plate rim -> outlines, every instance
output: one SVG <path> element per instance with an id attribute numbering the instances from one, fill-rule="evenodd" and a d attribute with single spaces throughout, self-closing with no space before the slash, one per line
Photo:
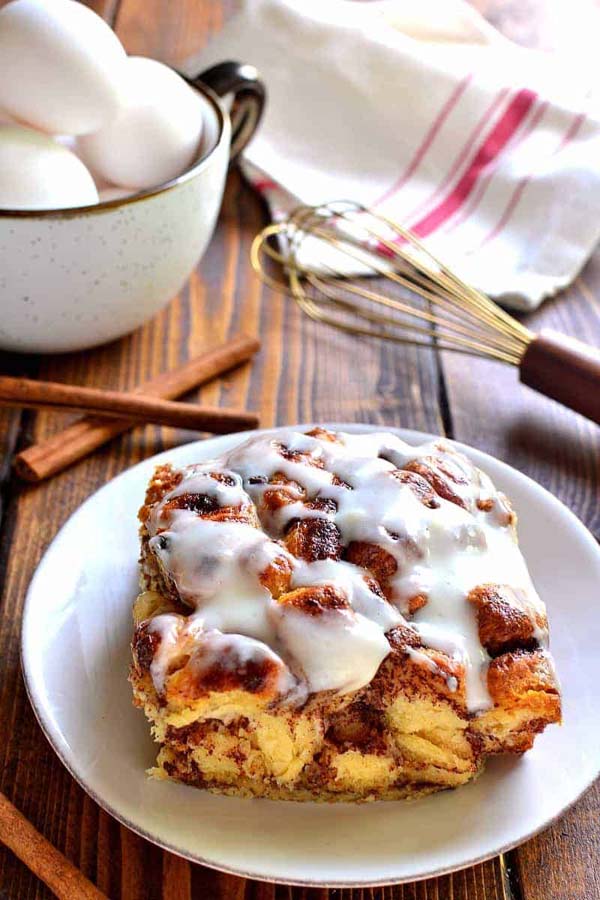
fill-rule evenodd
<path id="1" fill-rule="evenodd" d="M 600 556 L 600 549 L 590 531 L 570 509 L 544 486 L 506 462 L 478 448 L 445 436 L 397 426 L 375 425 L 368 423 L 325 422 L 283 425 L 213 436 L 181 444 L 152 455 L 125 469 L 96 490 L 72 511 L 48 544 L 36 566 L 25 595 L 20 631 L 19 654 L 23 679 L 29 701 L 41 730 L 53 751 L 75 781 L 100 807 L 117 821 L 153 844 L 186 860 L 225 873 L 248 879 L 277 884 L 304 887 L 322 887 L 330 889 L 383 887 L 416 882 L 439 877 L 469 868 L 504 854 L 526 842 L 550 827 L 577 803 L 594 784 L 600 775 L 600 753 L 597 761 L 595 774 L 565 806 L 552 817 L 526 834 L 491 851 L 474 857 L 458 865 L 445 866 L 416 875 L 375 880 L 324 880 L 309 878 L 298 879 L 294 878 L 283 879 L 230 866 L 181 849 L 157 837 L 116 810 L 96 792 L 76 770 L 63 750 L 60 735 L 54 736 L 52 724 L 45 717 L 42 700 L 37 695 L 27 663 L 27 636 L 30 601 L 36 577 L 47 555 L 75 515 L 101 493 L 136 469 L 151 464 L 157 464 L 181 448 L 195 444 L 202 445 L 215 439 L 239 437 L 240 441 L 257 435 L 289 429 L 303 431 L 317 426 L 342 431 L 391 432 L 409 443 L 415 441 L 444 440 L 466 453 L 475 452 L 507 471 L 527 488 L 532 485 L 578 529 L 590 547 Z"/>

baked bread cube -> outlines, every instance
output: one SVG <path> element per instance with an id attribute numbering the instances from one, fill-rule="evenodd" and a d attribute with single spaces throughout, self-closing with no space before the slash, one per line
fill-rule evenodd
<path id="1" fill-rule="evenodd" d="M 539 731 L 561 719 L 560 691 L 549 650 L 546 610 L 533 585 L 517 543 L 516 518 L 509 502 L 466 457 L 441 440 L 415 448 L 389 433 L 344 434 L 317 428 L 305 433 L 288 430 L 254 436 L 217 459 L 182 468 L 160 465 L 152 476 L 141 511 L 140 593 L 134 605 L 133 663 L 130 674 L 135 703 L 144 710 L 160 749 L 152 775 L 227 794 L 296 800 L 357 801 L 414 797 L 466 783 L 480 773 L 487 755 L 528 751 Z"/>

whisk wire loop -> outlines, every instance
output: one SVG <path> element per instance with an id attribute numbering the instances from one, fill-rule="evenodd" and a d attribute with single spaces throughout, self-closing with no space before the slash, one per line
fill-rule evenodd
<path id="1" fill-rule="evenodd" d="M 517 366 L 534 335 L 484 294 L 464 282 L 441 262 L 412 232 L 390 219 L 350 200 L 317 206 L 300 206 L 286 219 L 268 226 L 256 237 L 251 250 L 252 265 L 267 285 L 291 295 L 303 311 L 313 319 L 355 334 L 375 336 L 409 345 L 431 347 L 492 358 Z M 274 277 L 266 267 L 273 262 L 282 267 L 283 278 Z M 381 278 L 394 285 L 394 294 L 380 289 Z M 357 274 L 377 277 L 375 282 L 356 278 Z"/>

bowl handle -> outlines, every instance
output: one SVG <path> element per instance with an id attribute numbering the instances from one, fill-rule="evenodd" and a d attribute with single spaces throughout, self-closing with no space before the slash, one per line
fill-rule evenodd
<path id="1" fill-rule="evenodd" d="M 226 61 L 216 65 L 188 80 L 193 85 L 206 86 L 222 99 L 231 97 L 232 103 L 230 114 L 232 125 L 232 134 L 230 150 L 230 162 L 234 161 L 245 147 L 255 132 L 262 117 L 266 99 L 266 88 L 257 71 L 253 66 L 232 61 Z"/>

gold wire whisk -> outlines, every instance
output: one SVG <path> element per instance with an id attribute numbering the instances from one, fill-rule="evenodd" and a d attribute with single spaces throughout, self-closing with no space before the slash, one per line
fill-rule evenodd
<path id="1" fill-rule="evenodd" d="M 428 249 L 412 232 L 390 219 L 350 200 L 313 206 L 300 206 L 282 221 L 269 225 L 255 238 L 250 252 L 253 268 L 267 284 L 290 295 L 310 318 L 353 334 L 375 336 L 403 344 L 447 350 L 500 361 L 518 367 L 521 382 L 561 402 L 600 424 L 600 353 L 596 349 L 568 337 L 548 331 L 536 335 L 480 291 L 463 281 Z M 274 264 L 280 268 L 279 276 L 273 273 Z"/>
<path id="2" fill-rule="evenodd" d="M 429 251 L 416 236 L 391 220 L 355 203 L 339 202 L 315 207 L 300 206 L 284 221 L 268 226 L 255 239 L 251 252 L 253 267 L 267 283 L 291 295 L 305 312 L 314 319 L 356 334 L 373 335 L 402 343 L 420 346 L 434 343 L 442 349 L 489 357 L 517 364 L 534 335 L 483 294 L 463 282 Z M 405 291 L 401 296 L 391 296 L 371 280 L 352 278 L 353 273 L 382 277 Z M 283 266 L 283 281 L 270 274 L 265 265 L 269 259 Z M 310 266 L 303 262 L 303 251 L 309 240 L 311 262 Z"/>

